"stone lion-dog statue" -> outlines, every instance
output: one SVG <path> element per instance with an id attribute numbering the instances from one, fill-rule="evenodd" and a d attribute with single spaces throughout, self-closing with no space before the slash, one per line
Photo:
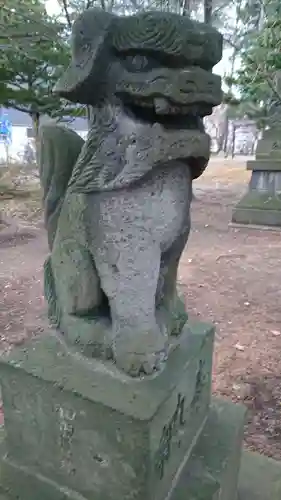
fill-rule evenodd
<path id="1" fill-rule="evenodd" d="M 204 131 L 203 120 L 222 99 L 220 77 L 212 73 L 213 66 L 220 60 L 222 52 L 222 36 L 211 27 L 171 13 L 157 12 L 142 12 L 133 16 L 121 17 L 95 9 L 88 9 L 75 21 L 72 34 L 72 62 L 54 88 L 58 96 L 87 106 L 89 111 L 89 129 L 86 142 L 72 130 L 56 124 L 44 124 L 39 131 L 39 163 L 50 254 L 45 263 L 44 280 L 49 318 L 64 343 L 88 357 L 112 358 L 119 369 L 132 376 L 151 374 L 162 367 L 168 355 L 171 335 L 180 333 L 187 319 L 184 305 L 177 293 L 177 273 L 179 261 L 190 231 L 190 206 L 192 195 L 192 180 L 201 175 L 209 160 L 210 138 Z"/>

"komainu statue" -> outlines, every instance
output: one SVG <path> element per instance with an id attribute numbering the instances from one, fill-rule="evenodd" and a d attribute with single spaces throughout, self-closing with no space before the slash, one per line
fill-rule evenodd
<path id="1" fill-rule="evenodd" d="M 221 59 L 222 37 L 211 27 L 171 13 L 144 12 L 128 17 L 120 17 L 93 8 L 80 15 L 73 26 L 72 41 L 72 62 L 55 87 L 54 92 L 70 101 L 88 106 L 90 112 L 88 137 L 85 142 L 73 131 L 58 125 L 45 125 L 40 128 L 40 173 L 44 196 L 45 217 L 50 253 L 45 265 L 45 291 L 51 323 L 57 327 L 59 335 L 67 345 L 88 357 L 111 357 L 120 369 L 132 376 L 151 373 L 160 369 L 168 355 L 170 335 L 180 333 L 187 319 L 184 306 L 177 294 L 176 280 L 179 261 L 190 231 L 190 205 L 192 194 L 192 180 L 201 175 L 209 160 L 210 138 L 204 131 L 202 118 L 222 101 L 220 76 L 212 74 L 212 68 Z"/>

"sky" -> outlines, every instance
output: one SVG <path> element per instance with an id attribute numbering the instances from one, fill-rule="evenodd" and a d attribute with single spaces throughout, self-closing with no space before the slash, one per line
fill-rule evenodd
<path id="1" fill-rule="evenodd" d="M 229 72 L 230 68 L 230 64 L 229 61 L 231 54 L 231 50 L 229 49 L 224 49 L 223 54 L 222 60 L 214 67 L 213 72 L 221 76 L 222 77 Z M 47 10 L 50 15 L 54 15 L 58 13 L 60 9 L 57 0 L 46 0 L 46 6 Z"/>

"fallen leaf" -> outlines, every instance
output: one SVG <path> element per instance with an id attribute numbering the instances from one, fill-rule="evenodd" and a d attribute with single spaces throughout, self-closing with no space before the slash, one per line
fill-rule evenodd
<path id="1" fill-rule="evenodd" d="M 245 349 L 246 348 L 242 345 L 238 343 L 235 345 L 235 348 L 240 351 L 244 351 Z"/>
<path id="2" fill-rule="evenodd" d="M 237 384 L 233 384 L 232 389 L 235 391 L 239 391 L 241 386 Z"/>
<path id="3" fill-rule="evenodd" d="M 277 330 L 271 330 L 270 332 L 275 336 L 280 336 L 281 334 L 281 332 Z"/>

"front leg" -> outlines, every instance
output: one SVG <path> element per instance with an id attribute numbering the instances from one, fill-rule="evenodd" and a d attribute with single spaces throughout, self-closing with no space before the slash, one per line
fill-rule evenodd
<path id="1" fill-rule="evenodd" d="M 150 374 L 155 370 L 160 369 L 162 362 L 166 357 L 167 351 L 167 336 L 165 331 L 161 330 L 156 320 L 155 311 L 155 298 L 160 266 L 160 249 L 137 233 L 135 238 L 131 235 L 123 235 L 122 239 L 113 244 L 111 238 L 104 234 L 104 239 L 99 241 L 99 247 L 95 249 L 95 261 L 101 281 L 102 287 L 108 298 L 111 312 L 112 326 L 112 341 L 113 353 L 117 366 L 132 376 L 137 376 L 142 373 Z"/>

